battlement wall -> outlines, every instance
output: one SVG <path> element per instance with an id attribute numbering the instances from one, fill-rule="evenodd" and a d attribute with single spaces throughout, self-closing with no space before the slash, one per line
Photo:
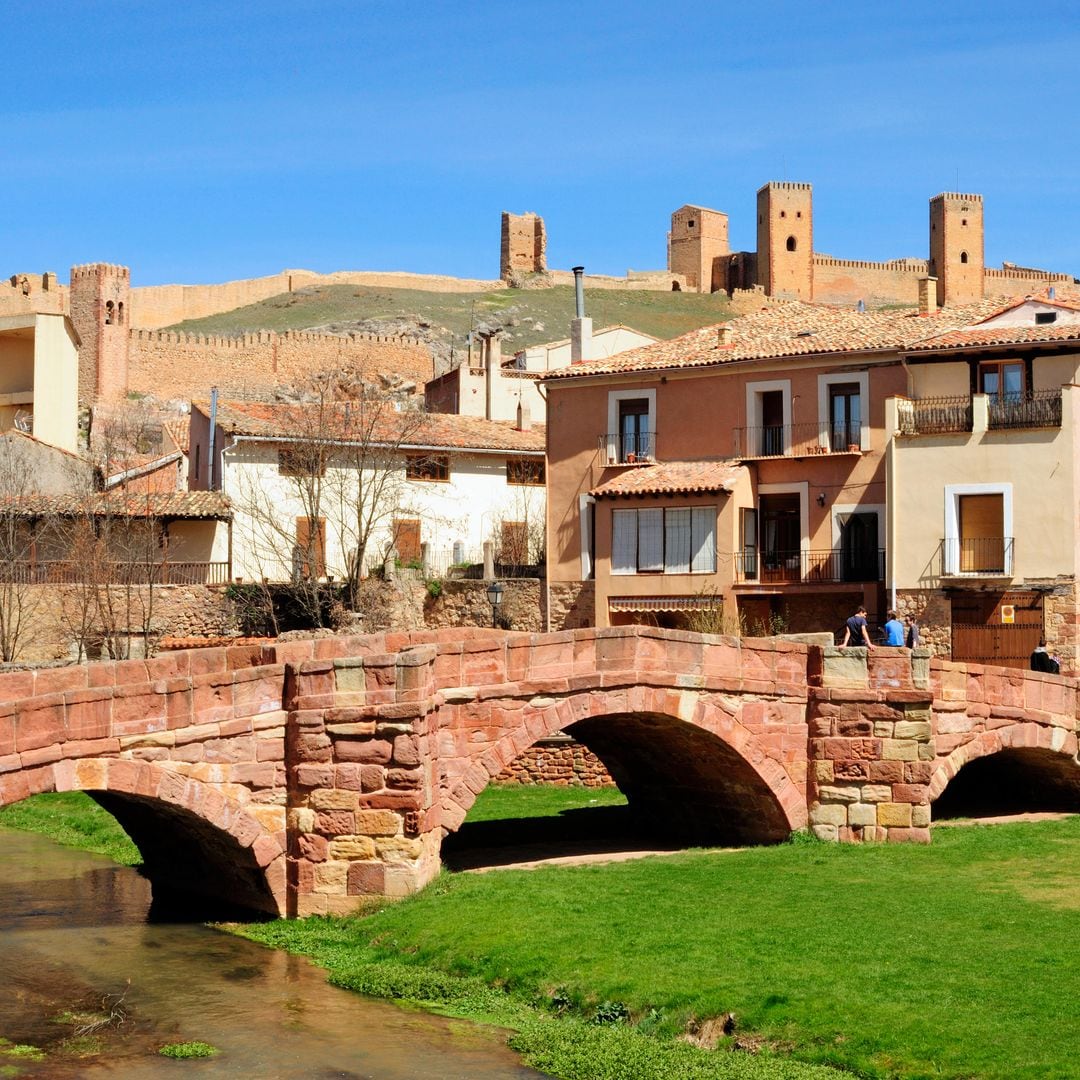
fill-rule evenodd
<path id="1" fill-rule="evenodd" d="M 452 292 L 481 292 L 506 288 L 505 281 L 470 279 L 392 271 L 339 271 L 323 274 L 305 270 L 286 270 L 274 275 L 207 285 L 165 285 L 136 287 L 131 290 L 131 325 L 147 329 L 155 329 L 244 307 L 279 295 L 317 286 L 342 285 L 411 289 L 443 293 Z"/>
<path id="2" fill-rule="evenodd" d="M 31 314 L 66 314 L 68 309 L 68 289 L 58 284 L 55 272 L 47 272 L 43 274 L 14 274 L 8 279 L 0 282 L 0 316 Z"/>
<path id="3" fill-rule="evenodd" d="M 211 386 L 218 386 L 226 395 L 245 396 L 254 391 L 297 382 L 316 372 L 354 366 L 372 375 L 396 375 L 420 389 L 433 376 L 433 361 L 428 347 L 415 339 L 362 334 L 343 336 L 303 332 L 274 333 L 266 331 L 230 338 L 142 329 L 129 332 L 127 391 L 182 398 L 205 396 Z"/>

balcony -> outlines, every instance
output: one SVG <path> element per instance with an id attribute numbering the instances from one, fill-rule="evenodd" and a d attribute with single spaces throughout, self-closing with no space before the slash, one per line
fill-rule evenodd
<path id="1" fill-rule="evenodd" d="M 641 432 L 634 434 L 610 433 L 599 436 L 598 447 L 602 462 L 609 466 L 650 464 L 656 461 L 656 432 Z"/>
<path id="2" fill-rule="evenodd" d="M 898 433 L 904 435 L 925 435 L 972 432 L 973 426 L 973 404 L 970 395 L 949 397 L 931 397 L 914 400 L 908 399 L 897 399 Z"/>
<path id="3" fill-rule="evenodd" d="M 0 562 L 0 582 L 11 584 L 89 584 L 222 585 L 230 581 L 228 562 L 114 562 L 104 565 L 87 566 L 80 562 L 65 560 L 43 560 L 30 562 Z"/>
<path id="4" fill-rule="evenodd" d="M 797 458 L 833 454 L 861 454 L 861 424 L 852 422 L 814 423 L 741 428 L 733 429 L 733 456 L 743 460 L 762 458 Z"/>
<path id="5" fill-rule="evenodd" d="M 1014 538 L 1007 537 L 965 538 L 949 537 L 941 540 L 942 566 L 942 576 L 994 577 L 999 576 L 1010 577 L 1013 573 Z"/>
<path id="6" fill-rule="evenodd" d="M 768 584 L 827 584 L 883 581 L 885 573 L 885 550 L 855 551 L 839 549 L 813 551 L 759 551 L 755 549 L 743 549 L 735 553 L 735 583 Z"/>
<path id="7" fill-rule="evenodd" d="M 1034 391 L 1027 394 L 1016 394 L 988 395 L 988 427 L 992 430 L 1049 427 L 1060 427 L 1062 420 L 1062 392 L 1060 388 L 1050 390 Z"/>

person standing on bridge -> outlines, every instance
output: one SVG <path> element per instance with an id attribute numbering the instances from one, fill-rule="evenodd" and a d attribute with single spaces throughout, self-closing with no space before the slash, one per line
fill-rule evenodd
<path id="1" fill-rule="evenodd" d="M 896 611 L 890 610 L 888 614 L 888 620 L 884 626 L 885 640 L 885 645 L 899 647 L 903 647 L 905 635 L 903 623 L 898 619 Z"/>
<path id="2" fill-rule="evenodd" d="M 1049 653 L 1046 647 L 1045 639 L 1040 639 L 1038 646 L 1033 651 L 1030 658 L 1030 667 L 1032 671 L 1047 673 L 1059 673 L 1060 665 Z"/>
<path id="3" fill-rule="evenodd" d="M 872 644 L 869 638 L 868 631 L 867 615 L 865 606 L 860 605 L 854 615 L 847 619 L 844 636 L 841 647 L 847 647 L 849 643 L 857 645 L 864 645 L 868 648 L 872 648 Z M 856 638 L 852 643 L 852 637 Z"/>

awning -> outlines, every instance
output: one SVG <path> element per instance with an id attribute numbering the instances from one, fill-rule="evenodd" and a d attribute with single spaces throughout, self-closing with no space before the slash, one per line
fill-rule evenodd
<path id="1" fill-rule="evenodd" d="M 608 604 L 609 612 L 680 611 L 711 609 L 724 606 L 722 600 L 717 596 L 688 596 L 628 597 L 609 597 Z"/>

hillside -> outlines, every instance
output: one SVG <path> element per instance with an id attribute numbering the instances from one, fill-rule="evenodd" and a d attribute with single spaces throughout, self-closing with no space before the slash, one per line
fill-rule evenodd
<path id="1" fill-rule="evenodd" d="M 502 327 L 504 356 L 529 346 L 567 337 L 574 312 L 573 287 L 567 286 L 527 290 L 498 290 L 486 293 L 450 293 L 343 285 L 310 287 L 221 314 L 178 324 L 166 329 L 229 336 L 257 330 L 317 330 L 336 333 L 365 332 L 414 335 L 432 345 L 439 371 L 449 365 L 451 346 L 458 357 L 465 347 L 469 330 Z M 586 309 L 596 329 L 619 323 L 660 338 L 670 338 L 696 328 L 729 319 L 732 313 L 725 295 L 642 291 L 586 290 Z"/>

